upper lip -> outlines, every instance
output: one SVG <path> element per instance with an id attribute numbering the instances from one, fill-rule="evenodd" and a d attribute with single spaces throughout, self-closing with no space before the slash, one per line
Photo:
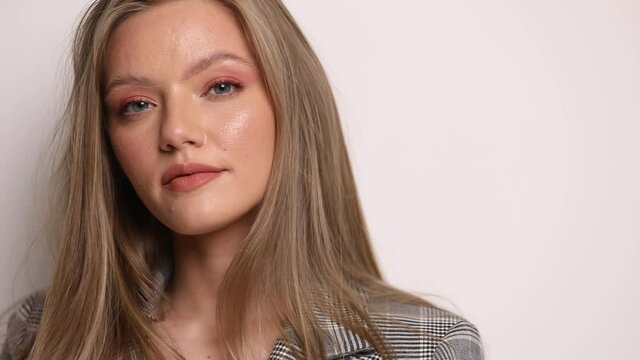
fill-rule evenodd
<path id="1" fill-rule="evenodd" d="M 225 170 L 214 166 L 198 163 L 178 163 L 170 166 L 164 173 L 162 177 L 162 186 L 167 184 L 177 177 L 194 174 L 194 173 L 211 172 L 219 172 Z"/>

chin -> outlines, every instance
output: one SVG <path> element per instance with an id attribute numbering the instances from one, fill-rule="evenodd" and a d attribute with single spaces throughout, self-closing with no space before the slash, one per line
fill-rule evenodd
<path id="1" fill-rule="evenodd" d="M 216 231 L 224 228 L 228 224 L 215 221 L 211 218 L 205 218 L 201 215 L 197 217 L 193 217 L 173 216 L 165 221 L 162 221 L 167 228 L 176 233 L 182 235 L 187 235 L 191 236 L 200 235 Z"/>
<path id="2" fill-rule="evenodd" d="M 188 236 L 193 236 L 202 235 L 218 231 L 224 229 L 237 223 L 243 227 L 247 225 L 245 216 L 243 214 L 215 213 L 211 213 L 197 212 L 193 213 L 185 211 L 180 214 L 168 214 L 161 222 L 172 231 L 178 234 Z"/>
<path id="3" fill-rule="evenodd" d="M 215 202 L 209 201 L 203 202 L 184 202 L 174 203 L 170 206 L 164 207 L 155 207 L 154 216 L 170 230 L 177 234 L 188 236 L 196 236 L 211 233 L 222 230 L 229 227 L 234 227 L 247 230 L 254 219 L 257 204 L 220 201 Z"/>

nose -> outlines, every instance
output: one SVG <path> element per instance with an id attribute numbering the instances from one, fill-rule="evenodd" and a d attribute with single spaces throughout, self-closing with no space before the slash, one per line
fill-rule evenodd
<path id="1" fill-rule="evenodd" d="M 196 106 L 188 96 L 174 96 L 171 98 L 167 98 L 163 109 L 160 133 L 160 147 L 162 151 L 169 152 L 185 148 L 189 146 L 200 147 L 206 142 L 206 135 L 197 112 Z"/>

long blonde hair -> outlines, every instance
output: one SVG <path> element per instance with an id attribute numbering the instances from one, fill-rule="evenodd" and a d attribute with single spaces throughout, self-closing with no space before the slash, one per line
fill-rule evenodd
<path id="1" fill-rule="evenodd" d="M 371 320 L 366 306 L 368 297 L 436 307 L 424 299 L 394 288 L 384 281 L 373 254 L 331 88 L 321 64 L 291 15 L 280 0 L 216 0 L 232 13 L 240 25 L 258 64 L 273 105 L 276 119 L 276 145 L 273 167 L 265 196 L 256 210 L 255 220 L 245 241 L 232 262 L 220 289 L 218 312 L 228 358 L 237 358 L 247 340 L 242 335 L 246 326 L 247 294 L 259 292 L 282 300 L 279 317 L 294 330 L 307 359 L 324 359 L 322 330 L 315 315 L 317 310 L 363 337 L 385 358 L 392 358 L 392 351 Z M 91 5 L 80 22 L 73 44 L 73 85 L 63 120 L 65 150 L 60 165 L 63 186 L 64 210 L 54 275 L 37 335 L 28 358 L 36 360 L 107 359 L 129 356 L 127 351 L 133 348 L 138 358 L 152 359 L 168 353 L 181 358 L 155 331 L 144 311 L 155 299 L 159 288 L 152 271 L 163 256 L 171 256 L 167 246 L 169 231 L 150 214 L 137 196 L 115 160 L 104 126 L 101 80 L 104 54 L 108 38 L 116 26 L 130 16 L 163 1 L 145 0 L 98 0 Z"/>

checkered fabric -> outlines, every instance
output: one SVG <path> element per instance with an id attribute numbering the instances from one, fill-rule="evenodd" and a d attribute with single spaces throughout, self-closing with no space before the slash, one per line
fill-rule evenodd
<path id="1" fill-rule="evenodd" d="M 473 360 L 484 360 L 484 351 L 479 332 L 475 325 L 446 310 L 429 307 L 387 302 L 372 302 L 368 305 L 371 319 L 387 341 L 395 355 L 394 359 Z M 18 309 L 10 316 L 6 331 L 6 336 L 0 354 L 0 360 L 20 360 L 25 357 L 33 343 L 43 310 L 46 294 L 44 290 L 33 293 L 20 303 Z M 327 359 L 372 360 L 383 359 L 367 341 L 353 332 L 321 314 L 317 313 L 318 320 L 325 334 L 325 353 Z M 278 339 L 270 353 L 269 360 L 296 360 L 292 347 L 301 349 L 300 344 L 291 328 L 286 328 L 285 333 L 290 342 Z M 161 284 L 165 284 L 169 275 L 167 267 L 156 272 L 156 277 Z M 153 311 L 152 307 L 147 311 Z"/>
<path id="2" fill-rule="evenodd" d="M 475 325 L 445 310 L 428 307 L 388 302 L 369 303 L 371 311 L 369 314 L 373 322 L 381 332 L 394 353 L 394 359 L 473 360 L 484 360 L 484 351 L 480 335 Z M 353 360 L 382 359 L 381 355 L 364 339 L 347 328 L 320 314 L 316 314 L 325 333 L 325 353 L 327 359 L 348 359 Z M 296 359 L 292 350 L 285 345 L 284 341 L 278 339 L 268 360 Z M 288 327 L 285 332 L 289 338 L 296 339 L 295 334 Z M 293 346 L 300 350 L 299 342 L 294 341 Z"/>
<path id="3" fill-rule="evenodd" d="M 371 314 L 372 320 L 381 331 L 394 351 L 397 359 L 472 360 L 484 360 L 482 343 L 477 328 L 471 323 L 443 310 L 433 308 L 387 303 L 388 313 Z M 7 336 L 0 355 L 0 360 L 14 360 L 23 358 L 29 347 L 33 343 L 44 305 L 45 293 L 37 292 L 29 296 L 10 317 L 7 329 Z M 374 360 L 383 358 L 365 340 L 348 329 L 328 319 L 323 319 L 321 323 L 327 335 L 325 339 L 325 352 L 328 359 Z M 280 338 L 274 346 L 268 360 L 295 360 L 293 349 L 289 347 Z M 291 329 L 284 330 L 291 339 L 296 339 Z M 294 342 L 292 346 L 301 347 Z"/>

